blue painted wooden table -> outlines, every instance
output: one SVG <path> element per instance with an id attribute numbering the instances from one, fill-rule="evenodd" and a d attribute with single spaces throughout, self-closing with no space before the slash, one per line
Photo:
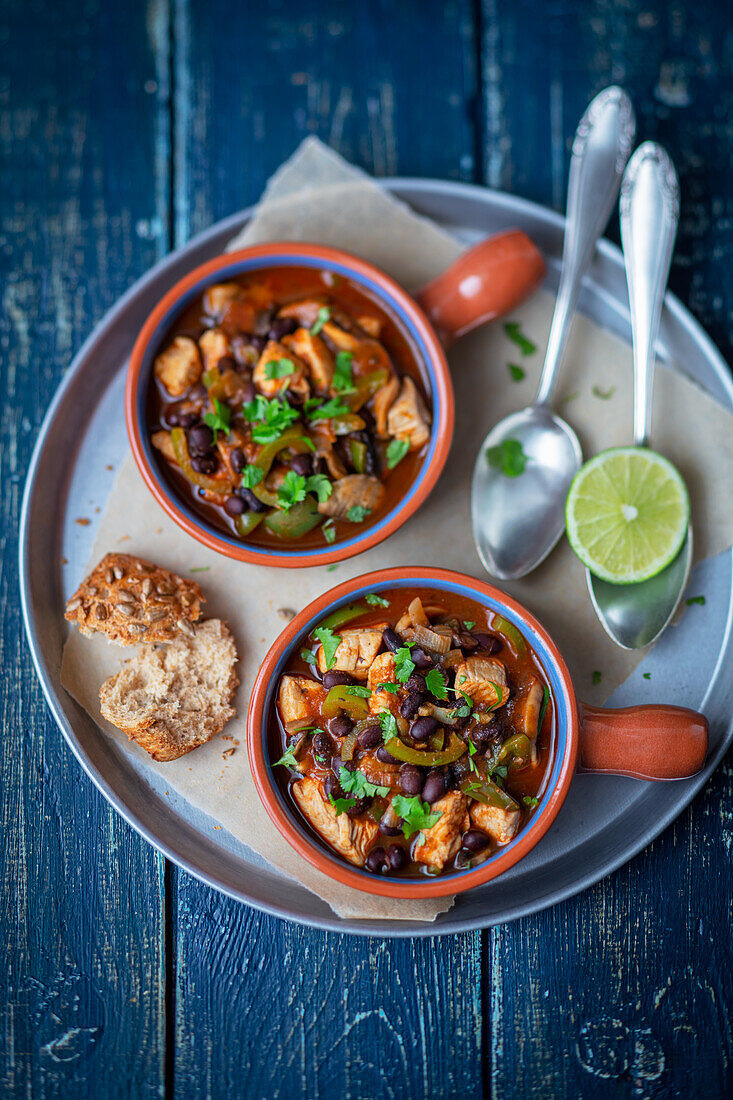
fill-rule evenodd
<path id="1" fill-rule="evenodd" d="M 721 1096 L 733 1094 L 731 915 L 733 788 L 730 765 L 721 768 L 694 804 L 647 852 L 590 891 L 549 911 L 487 932 L 413 943 L 352 939 L 287 925 L 229 901 L 169 865 L 119 819 L 81 772 L 46 709 L 22 635 L 17 584 L 16 533 L 23 478 L 41 417 L 75 350 L 119 294 L 164 253 L 219 218 L 256 199 L 269 175 L 307 133 L 316 134 L 375 175 L 423 175 L 487 183 L 562 209 L 570 138 L 587 100 L 606 83 L 622 82 L 636 99 L 640 136 L 667 144 L 680 169 L 684 213 L 671 283 L 731 359 L 733 332 L 732 38 L 728 7 L 717 0 L 312 0 L 234 4 L 225 0 L 65 0 L 5 0 L 0 7 L 0 204 L 1 501 L 2 917 L 0 1080 L 3 1093 L 47 1097 L 433 1098 L 451 1096 Z"/>

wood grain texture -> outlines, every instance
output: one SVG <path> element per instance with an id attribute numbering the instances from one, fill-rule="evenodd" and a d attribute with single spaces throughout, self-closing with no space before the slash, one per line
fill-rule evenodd
<path id="1" fill-rule="evenodd" d="M 166 115 L 155 107 L 155 61 L 143 6 L 78 5 L 72 18 L 64 7 L 51 3 L 2 7 L 2 76 L 0 82 L 0 346 L 2 350 L 0 444 L 2 571 L 0 575 L 0 713 L 2 717 L 2 846 L 0 860 L 2 942 L 0 1088 L 3 1095 L 99 1097 L 157 1096 L 163 1087 L 164 976 L 162 862 L 112 810 L 83 773 L 48 712 L 23 639 L 19 609 L 16 533 L 24 474 L 42 415 L 76 348 L 114 299 L 166 248 L 165 208 L 157 205 L 153 182 L 159 170 L 156 140 Z"/>

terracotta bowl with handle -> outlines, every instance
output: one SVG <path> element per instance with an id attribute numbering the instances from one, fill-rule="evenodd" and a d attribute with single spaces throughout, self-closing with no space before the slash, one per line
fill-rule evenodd
<path id="1" fill-rule="evenodd" d="M 176 284 L 156 306 L 140 332 L 131 355 L 126 382 L 125 415 L 132 452 L 146 485 L 166 513 L 188 534 L 207 547 L 236 560 L 282 567 L 299 567 L 321 565 L 349 558 L 379 543 L 400 527 L 425 501 L 440 476 L 450 450 L 454 423 L 454 393 L 444 349 L 455 339 L 474 328 L 511 311 L 543 281 L 546 266 L 537 248 L 521 230 L 511 230 L 484 240 L 460 256 L 454 264 L 413 297 L 382 271 L 356 256 L 329 247 L 291 242 L 264 244 L 219 256 L 196 268 Z M 354 282 L 399 322 L 411 341 L 432 407 L 432 430 L 425 457 L 415 480 L 376 523 L 332 545 L 299 549 L 259 547 L 228 535 L 208 522 L 171 489 L 155 456 L 146 425 L 146 403 L 155 358 L 174 321 L 209 285 L 273 267 L 323 268 Z"/>
<path id="2" fill-rule="evenodd" d="M 401 567 L 371 573 L 346 581 L 315 599 L 283 630 L 266 655 L 253 687 L 247 718 L 247 744 L 249 761 L 259 795 L 275 826 L 298 853 L 314 867 L 343 884 L 370 893 L 399 898 L 432 897 L 459 893 L 494 879 L 522 859 L 547 832 L 561 808 L 577 771 L 625 775 L 637 781 L 670 781 L 691 777 L 703 767 L 708 747 L 708 722 L 703 715 L 685 708 L 661 704 L 609 710 L 586 705 L 578 699 L 567 667 L 553 639 L 531 613 L 500 590 L 467 575 L 435 568 Z M 555 715 L 555 745 L 535 811 L 514 839 L 474 868 L 418 879 L 379 876 L 356 868 L 313 838 L 293 804 L 286 799 L 275 778 L 268 740 L 269 719 L 276 702 L 279 681 L 292 656 L 326 614 L 368 593 L 385 594 L 401 587 L 414 589 L 423 586 L 467 597 L 502 615 L 522 633 L 538 659 L 553 696 Z"/>

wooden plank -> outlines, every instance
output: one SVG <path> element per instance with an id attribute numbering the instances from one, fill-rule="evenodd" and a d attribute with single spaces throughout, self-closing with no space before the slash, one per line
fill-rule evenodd
<path id="1" fill-rule="evenodd" d="M 178 871 L 178 909 L 175 1089 L 182 1096 L 315 1098 L 325 1096 L 382 1098 L 475 1095 L 481 1092 L 480 936 L 474 935 L 448 940 L 385 942 L 341 937 L 290 926 L 224 899 Z M 317 8 L 233 6 L 215 0 L 205 5 L 178 4 L 175 23 L 176 145 L 176 242 L 258 197 L 269 175 L 308 133 L 316 133 L 358 164 L 378 174 L 426 174 L 471 179 L 474 168 L 474 50 L 471 3 L 320 3 Z"/>
<path id="2" fill-rule="evenodd" d="M 733 1089 L 730 999 L 733 966 L 728 928 L 731 914 L 730 826 L 733 794 L 730 769 L 720 769 L 693 807 L 644 854 L 590 891 L 554 909 L 489 934 L 490 949 L 484 974 L 492 1010 L 487 1068 L 493 1096 L 632 1096 L 729 1095 Z M 733 241 L 729 213 L 733 192 L 728 169 L 733 91 L 726 41 L 727 15 L 713 2 L 670 6 L 660 1 L 619 5 L 571 0 L 548 5 L 540 27 L 533 26 L 534 3 L 487 1 L 483 4 L 484 154 L 488 182 L 562 210 L 564 205 L 570 143 L 577 121 L 590 98 L 609 82 L 623 83 L 638 108 L 638 137 L 665 143 L 677 165 L 682 186 L 682 217 L 671 282 L 730 358 L 730 306 Z"/>
<path id="3" fill-rule="evenodd" d="M 17 2 L 3 7 L 0 148 L 0 342 L 3 364 L 0 380 L 0 453 L 2 560 L 0 579 L 0 713 L 2 720 L 1 938 L 5 946 L 1 984 L 0 1092 L 49 1097 L 157 1097 L 164 1088 L 164 985 L 162 861 L 111 809 L 80 769 L 47 710 L 21 633 L 18 589 L 16 535 L 23 478 L 42 415 L 73 354 L 101 314 L 167 247 L 165 195 L 167 174 L 167 38 L 165 12 L 144 5 L 28 4 Z"/>

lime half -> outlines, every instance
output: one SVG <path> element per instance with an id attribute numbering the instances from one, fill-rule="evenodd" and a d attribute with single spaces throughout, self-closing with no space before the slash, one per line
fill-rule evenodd
<path id="1" fill-rule="evenodd" d="M 593 574 L 611 583 L 622 584 L 641 582 L 657 574 L 675 558 L 685 538 L 690 516 L 689 496 L 683 480 L 674 466 L 662 456 L 645 448 L 627 447 L 606 450 L 585 464 L 573 480 L 566 503 L 566 521 L 568 538 L 575 553 Z"/>

